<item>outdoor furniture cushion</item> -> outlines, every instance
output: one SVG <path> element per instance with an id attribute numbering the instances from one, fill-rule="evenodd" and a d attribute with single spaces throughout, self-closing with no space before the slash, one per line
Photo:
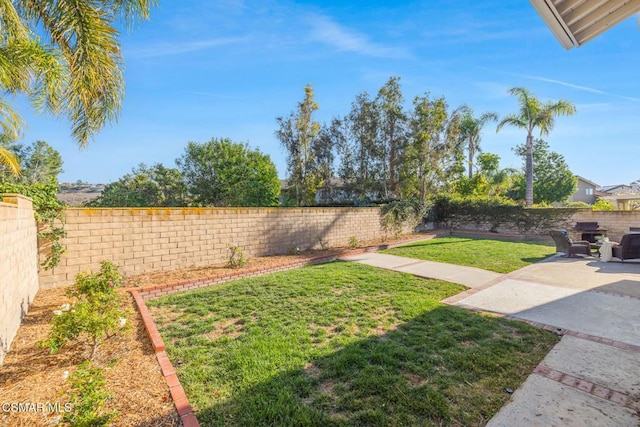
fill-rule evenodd
<path id="1" fill-rule="evenodd" d="M 640 258 L 640 233 L 626 233 L 622 238 L 618 246 L 613 247 L 613 257 L 619 258 L 622 262 L 623 260 L 628 259 Z"/>
<path id="2" fill-rule="evenodd" d="M 564 253 L 568 258 L 578 254 L 591 255 L 590 245 L 588 241 L 573 241 L 568 235 L 567 230 L 551 230 L 550 234 L 556 245 L 556 251 Z"/>

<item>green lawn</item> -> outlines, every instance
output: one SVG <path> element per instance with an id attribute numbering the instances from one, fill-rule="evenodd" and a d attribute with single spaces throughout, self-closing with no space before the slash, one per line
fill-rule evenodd
<path id="1" fill-rule="evenodd" d="M 450 236 L 414 243 L 399 247 L 381 251 L 383 253 L 425 260 L 435 261 L 480 268 L 500 273 L 507 273 L 518 269 L 541 260 L 555 253 L 555 247 L 552 241 L 527 239 L 521 240 L 505 240 L 482 238 L 456 237 Z"/>
<path id="2" fill-rule="evenodd" d="M 474 425 L 483 424 L 510 398 L 504 388 L 516 389 L 557 341 L 554 335 L 518 322 L 486 316 L 447 306 L 437 301 L 464 290 L 462 286 L 345 262 L 334 262 L 270 275 L 238 280 L 196 291 L 171 295 L 147 302 L 167 346 L 167 351 L 202 425 L 259 426 L 305 426 Z"/>

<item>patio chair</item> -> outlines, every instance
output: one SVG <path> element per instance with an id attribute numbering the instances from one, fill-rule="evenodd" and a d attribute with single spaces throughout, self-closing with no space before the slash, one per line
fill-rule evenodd
<path id="1" fill-rule="evenodd" d="M 612 247 L 613 257 L 619 258 L 623 263 L 625 259 L 633 259 L 640 258 L 640 233 L 626 233 L 622 238 L 619 245 Z"/>
<path id="2" fill-rule="evenodd" d="M 565 230 L 551 230 L 550 234 L 556 245 L 556 251 L 564 253 L 566 257 L 571 257 L 580 254 L 591 256 L 590 242 L 586 241 L 573 241 Z"/>

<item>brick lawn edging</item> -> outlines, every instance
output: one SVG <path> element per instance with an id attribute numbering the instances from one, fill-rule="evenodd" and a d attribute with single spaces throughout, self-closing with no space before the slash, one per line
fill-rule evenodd
<path id="1" fill-rule="evenodd" d="M 541 364 L 535 368 L 534 373 L 543 377 L 560 383 L 564 385 L 581 391 L 600 398 L 636 411 L 640 411 L 640 402 L 632 396 L 626 393 L 622 392 L 578 378 L 572 375 L 561 372 Z"/>
<path id="2" fill-rule="evenodd" d="M 371 246 L 365 248 L 345 250 L 332 255 L 312 258 L 306 260 L 284 262 L 264 268 L 256 267 L 242 271 L 228 273 L 217 276 L 185 280 L 167 284 L 149 286 L 138 289 L 130 290 L 142 319 L 146 331 L 150 339 L 163 376 L 169 388 L 170 394 L 182 423 L 183 427 L 199 427 L 200 425 L 188 400 L 186 394 L 168 357 L 165 344 L 146 305 L 145 300 L 154 298 L 178 292 L 202 288 L 232 280 L 299 268 L 304 266 L 332 262 L 344 257 L 391 248 L 411 243 L 431 239 L 446 233 L 428 233 L 418 238 L 395 243 Z"/>

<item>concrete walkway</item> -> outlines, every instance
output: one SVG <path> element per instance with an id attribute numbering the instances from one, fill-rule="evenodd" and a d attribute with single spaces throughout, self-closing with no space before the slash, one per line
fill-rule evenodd
<path id="1" fill-rule="evenodd" d="M 408 273 L 425 278 L 431 278 L 461 284 L 474 289 L 483 289 L 502 277 L 502 274 L 492 272 L 472 267 L 454 266 L 450 264 L 430 261 L 426 261 L 392 255 L 369 252 L 364 254 L 341 258 L 343 260 L 356 262 L 385 269 Z"/>
<path id="2" fill-rule="evenodd" d="M 556 256 L 508 274 L 502 275 L 472 268 L 374 253 L 368 253 L 344 259 L 370 265 L 463 284 L 473 289 L 448 300 L 448 303 L 471 309 L 492 312 L 527 321 L 550 329 L 555 328 L 564 335 L 562 339 L 514 394 L 509 402 L 486 424 L 491 427 L 534 426 L 640 426 L 640 263 L 603 263 L 594 258 L 563 258 Z"/>

